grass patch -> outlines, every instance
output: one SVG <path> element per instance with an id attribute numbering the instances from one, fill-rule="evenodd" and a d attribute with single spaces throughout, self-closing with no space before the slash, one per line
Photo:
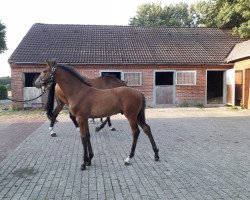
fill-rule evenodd
<path id="1" fill-rule="evenodd" d="M 5 119 L 18 119 L 22 118 L 29 119 L 46 119 L 46 115 L 44 109 L 12 109 L 12 108 L 10 104 L 2 103 L 0 101 L 0 118 L 4 120 Z"/>

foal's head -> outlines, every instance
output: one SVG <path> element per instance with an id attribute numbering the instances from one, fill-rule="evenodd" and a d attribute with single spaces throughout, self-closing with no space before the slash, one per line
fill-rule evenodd
<path id="1" fill-rule="evenodd" d="M 55 60 L 48 60 L 50 61 L 46 61 L 47 65 L 45 69 L 44 69 L 36 80 L 35 83 L 35 87 L 40 88 L 43 86 L 47 86 L 52 82 L 54 78 L 54 74 L 57 64 Z"/>

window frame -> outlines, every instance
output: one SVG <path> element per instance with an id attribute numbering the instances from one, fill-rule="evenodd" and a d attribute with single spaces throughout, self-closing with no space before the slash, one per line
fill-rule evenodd
<path id="1" fill-rule="evenodd" d="M 197 71 L 195 70 L 182 70 L 180 71 L 176 71 L 176 85 L 179 86 L 192 86 L 196 85 L 197 81 Z M 178 72 L 179 74 L 182 73 L 194 73 L 194 83 L 190 84 L 192 83 L 183 83 L 185 84 L 178 83 Z"/>
<path id="2" fill-rule="evenodd" d="M 127 83 L 128 86 L 137 87 L 143 86 L 142 85 L 142 72 L 137 72 L 139 71 L 133 72 L 134 71 L 131 71 L 127 72 L 123 72 L 123 78 L 126 83 L 125 76 L 125 74 L 139 74 L 140 82 L 139 84 L 131 84 Z"/>

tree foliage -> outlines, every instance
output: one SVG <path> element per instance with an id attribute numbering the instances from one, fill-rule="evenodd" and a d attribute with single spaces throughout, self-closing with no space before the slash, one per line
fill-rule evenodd
<path id="1" fill-rule="evenodd" d="M 0 85 L 6 85 L 11 83 L 11 78 L 8 76 L 4 77 L 0 77 Z"/>
<path id="2" fill-rule="evenodd" d="M 162 7 L 161 4 L 150 4 L 146 3 L 139 6 L 137 11 L 136 16 L 130 19 L 130 25 L 145 26 L 171 26 L 186 27 L 191 26 L 192 18 L 190 18 L 190 12 L 189 14 L 188 4 L 184 3 L 181 2 L 181 3 L 169 5 L 169 6 Z"/>
<path id="3" fill-rule="evenodd" d="M 0 54 L 4 52 L 6 49 L 7 51 L 6 40 L 6 29 L 5 31 L 6 27 L 0 20 Z"/>
<path id="4" fill-rule="evenodd" d="M 4 85 L 0 85 L 0 100 L 5 99 L 7 96 L 7 89 Z"/>
<path id="5" fill-rule="evenodd" d="M 194 4 L 192 4 L 190 9 L 193 14 L 197 16 L 197 22 L 200 26 L 213 27 L 232 29 L 234 33 L 239 35 L 242 37 L 250 37 L 250 5 L 249 0 L 211 0 L 207 1 L 203 0 L 202 1 L 198 1 Z"/>
<path id="6" fill-rule="evenodd" d="M 250 5 L 249 0 L 199 0 L 193 4 L 189 5 L 183 2 L 163 7 L 159 4 L 143 4 L 139 6 L 135 17 L 131 18 L 129 23 L 130 25 L 145 26 L 166 26 L 189 27 L 201 26 L 208 27 L 212 27 L 232 29 L 234 33 L 239 35 L 242 37 L 250 37 Z"/>

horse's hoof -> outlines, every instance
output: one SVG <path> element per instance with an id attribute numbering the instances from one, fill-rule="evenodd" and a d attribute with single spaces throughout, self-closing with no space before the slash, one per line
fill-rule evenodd
<path id="1" fill-rule="evenodd" d="M 124 164 L 126 166 L 130 165 L 130 162 L 125 161 Z"/>
<path id="2" fill-rule="evenodd" d="M 116 131 L 116 129 L 114 128 L 109 129 L 112 131 Z"/>
<path id="3" fill-rule="evenodd" d="M 57 134 L 55 132 L 51 134 L 51 137 L 57 137 Z"/>
<path id="4" fill-rule="evenodd" d="M 81 171 L 86 170 L 86 168 L 85 164 L 82 164 L 81 167 Z"/>
<path id="5" fill-rule="evenodd" d="M 95 132 L 99 132 L 101 128 L 100 127 L 96 127 L 95 130 Z"/>
<path id="6" fill-rule="evenodd" d="M 86 166 L 91 166 L 91 160 L 90 162 L 86 162 Z"/>
<path id="7" fill-rule="evenodd" d="M 159 156 L 157 156 L 159 155 L 155 156 L 155 161 L 159 161 Z"/>

